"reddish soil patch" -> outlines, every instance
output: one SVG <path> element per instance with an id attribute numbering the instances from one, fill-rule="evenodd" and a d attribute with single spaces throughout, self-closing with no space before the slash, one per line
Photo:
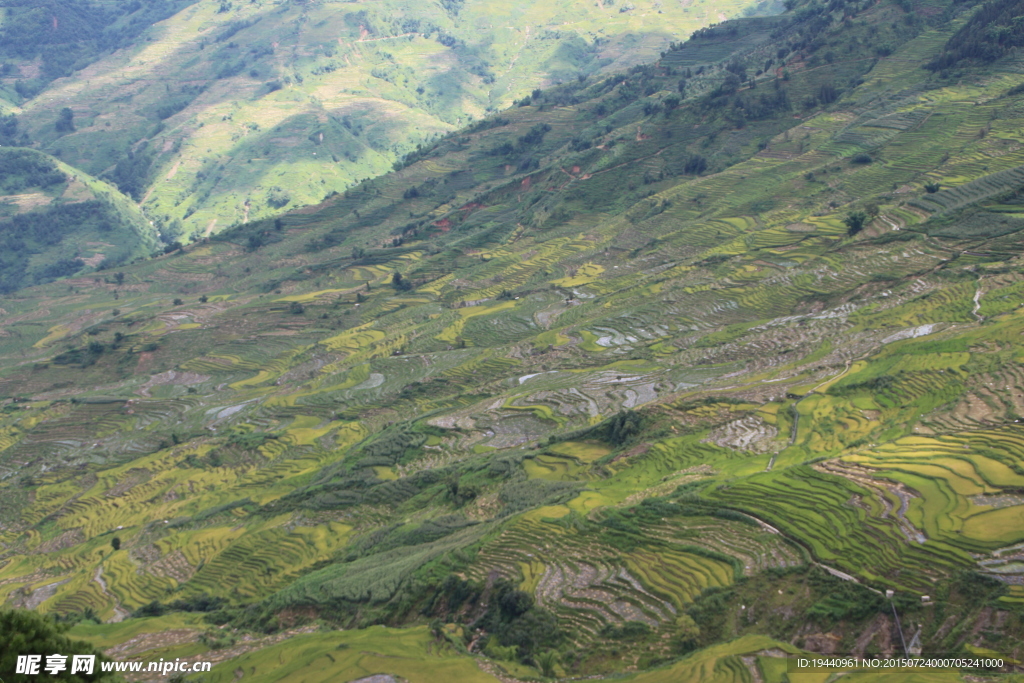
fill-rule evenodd
<path id="1" fill-rule="evenodd" d="M 291 628 L 295 626 L 297 622 L 314 620 L 319 617 L 319 613 L 317 609 L 311 606 L 302 608 L 296 607 L 284 609 L 277 614 L 279 624 L 285 628 Z"/>
<path id="2" fill-rule="evenodd" d="M 297 214 L 309 214 L 314 213 L 336 202 L 338 195 L 332 195 L 318 204 L 305 206 L 290 212 Z"/>
<path id="3" fill-rule="evenodd" d="M 19 69 L 20 75 L 24 78 L 38 78 L 41 72 L 42 62 L 42 57 L 37 57 L 32 63 L 21 65 Z"/>
<path id="4" fill-rule="evenodd" d="M 153 361 L 154 354 L 151 352 L 143 352 L 139 354 L 139 359 L 135 371 L 136 374 L 141 374 L 147 372 Z"/>
<path id="5" fill-rule="evenodd" d="M 811 652 L 826 654 L 831 654 L 835 652 L 838 645 L 839 637 L 831 633 L 825 633 L 821 634 L 814 634 L 806 636 L 803 644 L 803 648 Z"/>
<path id="6" fill-rule="evenodd" d="M 170 645 L 180 645 L 198 640 L 199 631 L 195 629 L 170 629 L 169 630 L 137 636 L 107 650 L 106 654 L 114 659 L 125 658 L 159 647 L 166 647 Z"/>
<path id="7" fill-rule="evenodd" d="M 651 444 L 641 444 L 617 455 L 611 462 L 617 462 L 624 459 L 645 453 L 649 450 Z"/>
<path id="8" fill-rule="evenodd" d="M 65 549 L 84 542 L 86 539 L 84 533 L 80 527 L 66 531 L 54 538 L 40 545 L 36 552 L 47 553 Z"/>

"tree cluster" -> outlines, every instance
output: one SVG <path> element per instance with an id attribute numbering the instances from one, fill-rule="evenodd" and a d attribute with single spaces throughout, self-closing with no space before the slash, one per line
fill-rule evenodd
<path id="1" fill-rule="evenodd" d="M 28 610 L 2 610 L 0 614 L 0 640 L 4 645 L 0 652 L 0 676 L 8 683 L 27 683 L 44 678 L 72 683 L 80 683 L 119 680 L 115 674 L 102 672 L 100 662 L 110 660 L 85 642 L 73 640 L 64 635 L 60 626 L 46 617 Z M 48 655 L 56 653 L 70 657 L 77 654 L 96 656 L 93 674 L 70 673 L 71 666 L 55 675 L 34 675 L 16 672 L 18 655 Z"/>
<path id="2" fill-rule="evenodd" d="M 485 648 L 498 655 L 511 654 L 523 662 L 532 663 L 541 651 L 557 647 L 564 638 L 553 615 L 536 605 L 531 595 L 515 588 L 507 579 L 499 579 L 494 584 L 487 611 L 473 626 L 481 628 L 491 635 L 491 640 Z M 503 653 L 494 646 L 511 649 Z"/>
<path id="3" fill-rule="evenodd" d="M 975 12 L 969 21 L 948 40 L 940 55 L 925 65 L 928 70 L 937 71 L 968 63 L 990 64 L 1008 53 L 1011 49 L 1024 46 L 1024 0 L 992 0 Z"/>
<path id="4" fill-rule="evenodd" d="M 43 265 L 30 266 L 30 257 L 59 245 L 66 236 L 88 230 L 109 231 L 120 220 L 105 203 L 96 200 L 69 204 L 54 204 L 44 209 L 16 215 L 0 223 L 0 293 L 9 293 L 22 287 L 45 282 L 75 273 L 83 267 L 83 262 L 76 258 L 60 258 Z"/>
<path id="5" fill-rule="evenodd" d="M 7 195 L 20 193 L 32 188 L 37 188 L 45 190 L 64 182 L 67 178 L 55 165 L 51 160 L 36 152 L 28 150 L 6 150 L 0 156 L 0 193 Z M 13 127 L 16 131 L 16 119 Z"/>
<path id="6" fill-rule="evenodd" d="M 53 79 L 70 75 L 105 54 L 128 45 L 145 30 L 189 5 L 192 0 L 135 0 L 113 3 L 97 3 L 86 0 L 6 0 L 6 17 L 0 28 L 0 55 L 26 60 L 41 58 L 42 66 L 40 78 L 17 82 L 16 89 L 22 97 L 32 97 Z"/>

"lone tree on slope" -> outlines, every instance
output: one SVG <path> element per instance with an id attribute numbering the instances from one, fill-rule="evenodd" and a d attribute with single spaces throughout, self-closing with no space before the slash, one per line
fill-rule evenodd
<path id="1" fill-rule="evenodd" d="M 867 221 L 868 217 L 866 213 L 862 211 L 856 211 L 848 214 L 843 220 L 848 228 L 848 235 L 853 236 L 862 231 Z"/>

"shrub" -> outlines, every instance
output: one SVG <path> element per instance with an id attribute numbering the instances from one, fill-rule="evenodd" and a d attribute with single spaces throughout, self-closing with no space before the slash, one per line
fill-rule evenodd
<path id="1" fill-rule="evenodd" d="M 848 227 L 847 235 L 853 236 L 859 233 L 864 227 L 868 219 L 868 217 L 866 213 L 862 211 L 856 211 L 847 215 L 843 220 L 843 221 Z"/>
<path id="2" fill-rule="evenodd" d="M 267 203 L 275 209 L 282 208 L 288 204 L 291 200 L 290 195 L 279 187 L 274 187 L 267 193 Z"/>
<path id="3" fill-rule="evenodd" d="M 167 609 L 164 605 L 157 601 L 155 599 L 149 603 L 140 607 L 133 612 L 133 618 L 161 616 L 166 613 Z"/>
<path id="4" fill-rule="evenodd" d="M 618 640 L 636 640 L 645 637 L 651 633 L 651 628 L 645 622 L 632 621 L 628 621 L 619 626 L 608 625 L 601 631 L 601 635 L 607 638 Z"/>
<path id="5" fill-rule="evenodd" d="M 55 124 L 55 130 L 59 132 L 74 132 L 76 129 L 73 122 L 74 113 L 70 108 L 66 107 L 61 110 L 59 116 Z"/>
<path id="6" fill-rule="evenodd" d="M 395 271 L 392 278 L 392 286 L 398 291 L 405 291 L 410 290 L 413 286 L 411 282 L 404 278 L 400 272 Z"/>

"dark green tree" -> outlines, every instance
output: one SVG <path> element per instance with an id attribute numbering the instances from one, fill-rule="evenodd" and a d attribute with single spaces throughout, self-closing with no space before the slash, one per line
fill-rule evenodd
<path id="1" fill-rule="evenodd" d="M 401 274 L 402 273 L 396 271 L 393 275 L 392 284 L 397 291 L 406 291 L 412 288 L 412 283 L 405 279 Z"/>
<path id="2" fill-rule="evenodd" d="M 558 628 L 557 622 L 549 612 L 535 605 L 531 595 L 523 591 L 517 590 L 508 580 L 500 579 L 495 583 L 487 613 L 476 623 L 495 636 L 503 647 L 515 646 L 521 661 L 532 661 L 533 657 L 544 649 L 556 647 L 562 642 L 564 635 Z"/>
<path id="3" fill-rule="evenodd" d="M 75 128 L 73 120 L 74 114 L 72 109 L 66 107 L 60 110 L 59 116 L 55 124 L 55 129 L 59 132 L 65 133 L 75 131 Z"/>
<path id="4" fill-rule="evenodd" d="M 41 679 L 80 683 L 118 680 L 115 674 L 101 672 L 100 661 L 110 661 L 86 642 L 73 640 L 64 635 L 55 623 L 37 613 L 25 610 L 1 610 L 0 615 L 0 642 L 4 643 L 0 651 L 0 678 L 6 683 L 38 683 Z M 34 675 L 16 673 L 18 655 L 43 655 L 39 673 Z M 96 655 L 96 660 L 92 674 L 77 673 L 71 674 L 72 655 Z M 46 656 L 56 653 L 67 656 L 67 668 L 52 676 L 44 672 Z"/>
<path id="5" fill-rule="evenodd" d="M 853 236 L 859 233 L 864 227 L 868 219 L 868 215 L 862 211 L 855 211 L 848 214 L 843 220 L 848 229 L 847 233 L 849 236 Z"/>
<path id="6" fill-rule="evenodd" d="M 643 417 L 638 413 L 631 410 L 624 410 L 612 417 L 607 424 L 607 437 L 613 444 L 621 446 L 634 436 L 640 433 L 643 426 Z"/>

